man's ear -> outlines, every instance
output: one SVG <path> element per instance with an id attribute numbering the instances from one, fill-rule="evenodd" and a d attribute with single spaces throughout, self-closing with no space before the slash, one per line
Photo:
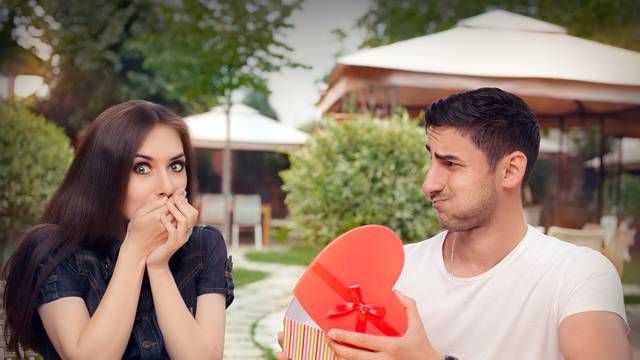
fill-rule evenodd
<path id="1" fill-rule="evenodd" d="M 527 163 L 527 159 L 524 153 L 520 151 L 515 151 L 506 155 L 500 162 L 500 176 L 499 180 L 502 186 L 509 189 L 520 188 L 526 169 Z"/>

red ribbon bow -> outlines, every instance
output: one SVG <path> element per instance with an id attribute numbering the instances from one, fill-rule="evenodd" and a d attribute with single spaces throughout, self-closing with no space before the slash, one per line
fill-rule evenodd
<path id="1" fill-rule="evenodd" d="M 328 312 L 328 317 L 337 317 L 347 315 L 356 310 L 358 314 L 355 331 L 364 333 L 365 331 L 367 322 L 370 322 L 385 335 L 390 336 L 400 336 L 400 333 L 392 327 L 384 320 L 386 310 L 383 306 L 367 304 L 362 301 L 360 284 L 352 285 L 348 287 L 337 278 L 326 268 L 321 264 L 316 262 L 312 267 L 312 271 L 340 297 L 346 302 L 334 305 Z"/>
<path id="2" fill-rule="evenodd" d="M 378 305 L 367 304 L 362 301 L 361 289 L 359 284 L 349 286 L 350 301 L 334 305 L 329 311 L 328 316 L 331 317 L 343 316 L 354 311 L 358 311 L 358 317 L 356 325 L 356 332 L 364 332 L 366 328 L 367 316 L 369 315 L 384 319 L 385 312 L 385 308 Z"/>

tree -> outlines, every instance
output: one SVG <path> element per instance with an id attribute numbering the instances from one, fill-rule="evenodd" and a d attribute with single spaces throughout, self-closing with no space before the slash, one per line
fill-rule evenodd
<path id="1" fill-rule="evenodd" d="M 252 90 L 246 94 L 242 101 L 242 103 L 253 108 L 258 110 L 260 114 L 271 118 L 275 120 L 279 120 L 276 111 L 272 107 L 269 101 L 269 98 L 267 94 L 258 91 Z"/>
<path id="2" fill-rule="evenodd" d="M 543 0 L 484 0 L 480 1 L 468 0 L 405 0 L 401 1 L 387 0 L 375 0 L 374 4 L 368 12 L 357 20 L 356 26 L 365 30 L 366 34 L 360 48 L 373 47 L 445 30 L 454 26 L 458 20 L 479 14 L 488 10 L 499 8 L 565 26 L 570 34 L 634 50 L 640 50 L 640 2 L 633 0 L 607 1 L 603 0 L 567 0 L 563 1 Z"/>
<path id="3" fill-rule="evenodd" d="M 14 41 L 22 40 L 22 44 L 34 49 L 37 42 L 50 46 L 52 71 L 46 80 L 51 89 L 49 98 L 38 104 L 38 110 L 67 129 L 70 134 L 95 118 L 100 111 L 115 103 L 134 98 L 140 98 L 166 104 L 182 113 L 210 107 L 231 91 L 243 87 L 266 91 L 265 73 L 296 64 L 287 57 L 290 48 L 278 39 L 279 31 L 290 26 L 286 21 L 290 14 L 300 6 L 300 0 L 285 4 L 278 0 L 258 1 L 198 1 L 194 0 L 172 1 L 134 0 L 116 2 L 95 0 L 9 0 L 6 14 L 13 14 L 12 31 Z M 22 31 L 23 39 L 18 39 L 18 29 L 28 29 L 27 35 Z"/>
<path id="4" fill-rule="evenodd" d="M 271 72 L 278 71 L 284 67 L 298 67 L 303 65 L 288 59 L 288 53 L 292 50 L 277 37 L 282 30 L 292 26 L 286 21 L 293 11 L 300 7 L 300 0 L 285 4 L 278 0 L 255 1 L 220 0 L 208 2 L 193 0 L 184 0 L 180 2 L 160 2 L 151 9 L 152 14 L 141 27 L 134 29 L 134 39 L 130 47 L 144 55 L 144 69 L 156 75 L 145 80 L 154 87 L 161 89 L 169 98 L 185 103 L 215 104 L 235 90 L 246 88 L 268 93 L 266 75 Z"/>

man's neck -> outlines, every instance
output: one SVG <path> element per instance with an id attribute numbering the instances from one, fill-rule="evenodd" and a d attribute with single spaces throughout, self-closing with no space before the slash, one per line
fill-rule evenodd
<path id="1" fill-rule="evenodd" d="M 491 220 L 486 224 L 468 231 L 448 232 L 443 249 L 443 253 L 445 264 L 449 272 L 458 277 L 471 277 L 484 273 L 497 264 L 513 250 L 525 236 L 527 229 L 521 207 L 517 205 L 517 209 L 504 208 L 498 210 Z M 451 257 L 454 238 L 455 243 L 453 260 Z"/>

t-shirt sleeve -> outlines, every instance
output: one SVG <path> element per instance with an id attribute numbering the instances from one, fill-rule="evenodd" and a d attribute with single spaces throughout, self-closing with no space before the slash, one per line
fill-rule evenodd
<path id="1" fill-rule="evenodd" d="M 73 262 L 73 255 L 64 259 L 53 269 L 44 282 L 39 292 L 36 302 L 38 306 L 65 297 L 82 297 L 85 291 L 86 283 Z M 51 260 L 51 256 L 39 266 L 39 271 L 43 271 L 46 265 Z"/>
<path id="2" fill-rule="evenodd" d="M 569 266 L 565 274 L 566 278 L 563 287 L 560 291 L 559 306 L 559 323 L 570 315 L 591 311 L 604 311 L 616 313 L 624 320 L 627 332 L 629 331 L 629 327 L 625 312 L 623 292 L 620 278 L 612 263 L 600 253 L 584 248 L 569 262 Z"/>
<path id="3" fill-rule="evenodd" d="M 231 304 L 234 298 L 234 286 L 231 273 L 232 269 L 232 261 L 231 257 L 227 257 L 227 251 L 225 242 L 221 234 L 217 229 L 208 226 L 201 229 L 200 243 L 203 256 L 203 267 L 197 282 L 197 296 L 209 293 L 220 293 L 225 295 L 226 303 L 227 308 Z"/>

